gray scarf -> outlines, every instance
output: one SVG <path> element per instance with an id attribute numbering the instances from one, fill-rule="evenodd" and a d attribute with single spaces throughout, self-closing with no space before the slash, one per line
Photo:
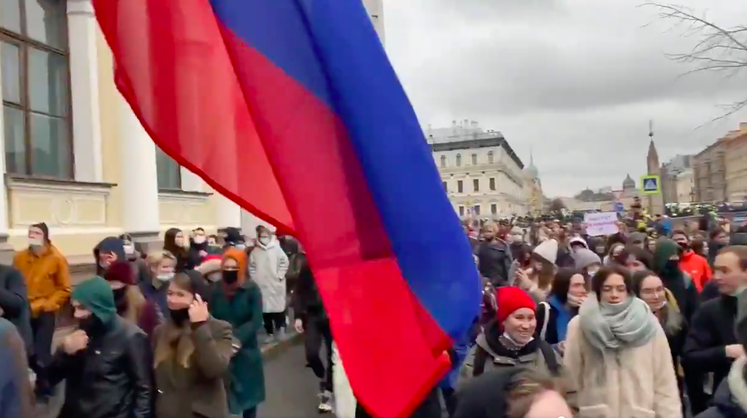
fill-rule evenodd
<path id="1" fill-rule="evenodd" d="M 591 344 L 602 351 L 615 350 L 627 347 L 638 347 L 646 344 L 652 339 L 656 332 L 658 323 L 647 304 L 637 297 L 629 295 L 625 301 L 619 304 L 599 303 L 596 294 L 592 293 L 586 300 L 579 310 L 580 327 L 584 335 Z"/>

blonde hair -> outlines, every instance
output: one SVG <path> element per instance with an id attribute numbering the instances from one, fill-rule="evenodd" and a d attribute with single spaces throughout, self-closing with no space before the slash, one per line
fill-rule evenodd
<path id="1" fill-rule="evenodd" d="M 507 398 L 507 412 L 506 416 L 510 418 L 523 418 L 528 414 L 538 396 L 549 391 L 554 391 L 561 395 L 564 399 L 566 398 L 565 383 L 562 379 L 554 378 L 533 370 L 528 370 L 515 375 L 512 379 Z"/>
<path id="2" fill-rule="evenodd" d="M 177 260 L 175 256 L 170 252 L 165 250 L 159 251 L 153 251 L 148 254 L 146 259 L 146 263 L 151 270 L 158 267 L 166 260 L 172 261 L 176 264 Z"/>
<path id="3" fill-rule="evenodd" d="M 142 308 L 145 304 L 146 300 L 138 286 L 134 285 L 127 286 L 127 288 L 125 295 L 127 302 L 127 311 L 121 316 L 133 323 L 138 324 L 139 322 L 139 317 L 142 312 Z"/>

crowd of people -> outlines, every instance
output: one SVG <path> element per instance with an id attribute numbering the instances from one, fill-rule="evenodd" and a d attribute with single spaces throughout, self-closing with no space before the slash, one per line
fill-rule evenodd
<path id="1" fill-rule="evenodd" d="M 728 222 L 696 223 L 668 231 L 653 225 L 618 224 L 618 234 L 589 237 L 582 222 L 535 220 L 521 227 L 509 222 L 465 223 L 465 234 L 473 248 L 476 267 L 483 281 L 483 300 L 472 331 L 455 342 L 449 351 L 453 369 L 412 414 L 412 418 L 437 418 L 446 413 L 453 418 L 537 418 L 559 416 L 593 418 L 747 417 L 747 295 L 739 297 L 747 287 L 747 227 L 733 227 Z M 237 229 L 228 228 L 220 238 L 199 228 L 189 232 L 173 229 L 165 233 L 163 250 L 145 253 L 129 235 L 105 238 L 93 250 L 98 274 L 73 285 L 66 259 L 53 244 L 45 223 L 30 226 L 28 248 L 18 253 L 12 266 L 0 265 L 0 358 L 6 366 L 0 376 L 0 416 L 26 418 L 34 415 L 34 404 L 46 402 L 61 382 L 66 382 L 61 418 L 226 418 L 234 416 L 254 418 L 265 397 L 261 344 L 285 340 L 288 326 L 305 337 L 307 365 L 319 380 L 319 413 L 334 413 L 340 418 L 364 418 L 370 416 L 355 400 L 344 373 L 327 314 L 301 243 L 290 237 L 276 237 L 268 228 L 258 227 L 256 240 L 246 240 Z M 76 325 L 53 350 L 53 337 L 66 310 L 71 310 Z"/>

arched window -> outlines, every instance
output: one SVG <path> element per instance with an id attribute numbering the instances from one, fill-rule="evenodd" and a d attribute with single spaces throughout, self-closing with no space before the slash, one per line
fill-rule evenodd
<path id="1" fill-rule="evenodd" d="M 471 157 L 471 161 L 472 165 L 477 165 L 477 154 L 472 154 Z"/>
<path id="2" fill-rule="evenodd" d="M 493 151 L 489 151 L 488 154 L 488 162 L 489 164 L 493 164 L 494 162 L 494 155 Z"/>
<path id="3" fill-rule="evenodd" d="M 445 155 L 442 155 L 440 158 L 440 164 L 441 168 L 446 168 L 447 164 L 447 159 Z"/>
<path id="4" fill-rule="evenodd" d="M 461 154 L 457 154 L 456 157 L 456 166 L 459 167 L 461 166 Z"/>
<path id="5" fill-rule="evenodd" d="M 68 179 L 73 178 L 73 161 L 68 41 L 65 0 L 0 1 L 0 47 L 2 70 L 2 79 L 6 169 L 8 173 Z"/>

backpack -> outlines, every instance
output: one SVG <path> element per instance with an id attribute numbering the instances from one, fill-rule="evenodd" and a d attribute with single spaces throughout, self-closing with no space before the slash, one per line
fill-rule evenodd
<path id="1" fill-rule="evenodd" d="M 545 339 L 546 333 L 549 322 L 550 316 L 550 309 L 551 311 L 550 305 L 544 301 L 539 303 L 539 307 L 540 306 L 544 307 L 544 314 L 542 326 L 540 329 L 539 337 L 543 342 Z"/>
<path id="2" fill-rule="evenodd" d="M 552 346 L 543 340 L 541 340 L 539 344 L 539 348 L 545 360 L 547 366 L 550 373 L 553 377 L 560 377 L 561 375 L 560 365 L 558 361 L 557 355 L 555 351 Z"/>

